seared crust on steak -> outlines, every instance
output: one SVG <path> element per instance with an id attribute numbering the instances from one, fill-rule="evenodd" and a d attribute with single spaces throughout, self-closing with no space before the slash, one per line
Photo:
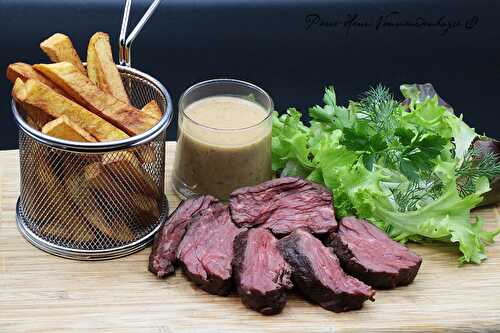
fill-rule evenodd
<path id="1" fill-rule="evenodd" d="M 238 228 L 232 223 L 228 207 L 226 204 L 218 203 L 202 211 L 192 219 L 188 227 L 187 231 L 178 248 L 177 253 L 177 257 L 180 262 L 187 277 L 202 289 L 213 294 L 224 296 L 230 293 L 232 286 L 232 274 L 233 244 L 234 238 L 243 230 Z"/>
<path id="2" fill-rule="evenodd" d="M 230 205 L 232 217 L 235 224 L 239 226 L 252 227 L 259 226 L 269 229 L 276 235 L 287 235 L 300 227 L 314 234 L 324 234 L 334 231 L 337 226 L 334 214 L 332 193 L 324 187 L 300 178 L 292 177 L 284 177 L 271 180 L 255 186 L 241 188 L 230 194 Z"/>
<path id="3" fill-rule="evenodd" d="M 420 267 L 422 261 L 421 257 L 399 243 L 394 241 L 374 225 L 364 220 L 358 219 L 354 217 L 345 217 L 340 222 L 338 232 L 330 235 L 328 242 L 338 256 L 345 271 L 373 287 L 377 288 L 386 289 L 409 284 L 413 281 Z"/>
<path id="4" fill-rule="evenodd" d="M 291 277 L 291 268 L 284 259 L 277 247 L 278 241 L 268 229 L 258 228 L 254 228 L 241 233 L 237 236 L 234 242 L 234 252 L 233 269 L 235 281 L 238 291 L 243 303 L 249 308 L 266 315 L 271 315 L 280 313 L 286 304 L 287 300 L 286 290 L 292 288 Z"/>
<path id="5" fill-rule="evenodd" d="M 355 278 L 344 273 L 337 258 L 330 248 L 325 247 L 319 240 L 304 230 L 298 229 L 288 236 L 281 239 L 278 246 L 286 261 L 292 266 L 293 272 L 292 278 L 294 284 L 304 296 L 317 303 L 325 309 L 336 312 L 341 312 L 361 308 L 363 304 L 367 299 L 374 300 L 375 291 L 371 288 Z"/>
<path id="6" fill-rule="evenodd" d="M 187 224 L 193 215 L 207 208 L 219 200 L 211 196 L 201 196 L 183 201 L 165 222 L 155 236 L 151 253 L 149 259 L 149 264 L 148 269 L 159 278 L 163 278 L 174 273 L 174 264 L 176 260 L 176 251 L 185 233 Z"/>

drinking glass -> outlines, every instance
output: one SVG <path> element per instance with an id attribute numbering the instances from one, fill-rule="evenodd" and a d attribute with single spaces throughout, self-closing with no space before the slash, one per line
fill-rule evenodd
<path id="1" fill-rule="evenodd" d="M 178 109 L 178 137 L 173 176 L 173 185 L 175 190 L 181 197 L 186 198 L 198 195 L 210 194 L 220 199 L 227 199 L 232 191 L 240 187 L 254 185 L 263 182 L 272 178 L 271 159 L 271 140 L 273 101 L 265 91 L 254 84 L 234 79 L 216 79 L 198 83 L 187 89 L 180 98 Z M 192 119 L 186 111 L 189 105 L 202 99 L 216 96 L 223 96 L 236 97 L 260 105 L 264 111 L 262 119 L 246 126 L 233 128 L 208 126 Z M 230 110 L 238 120 L 238 107 L 236 107 Z"/>

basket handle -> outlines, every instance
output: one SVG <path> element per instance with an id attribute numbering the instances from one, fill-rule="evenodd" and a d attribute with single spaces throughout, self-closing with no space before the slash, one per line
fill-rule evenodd
<path id="1" fill-rule="evenodd" d="M 132 43 L 140 32 L 144 26 L 148 21 L 158 6 L 161 0 L 154 0 L 128 37 L 126 37 L 130 11 L 132 0 L 126 0 L 125 4 L 124 11 L 120 33 L 119 40 L 119 63 L 124 66 L 131 67 L 131 47 Z"/>

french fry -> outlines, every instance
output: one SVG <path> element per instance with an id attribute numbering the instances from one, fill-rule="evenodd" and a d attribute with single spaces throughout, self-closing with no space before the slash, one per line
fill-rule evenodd
<path id="1" fill-rule="evenodd" d="M 159 192 L 154 180 L 150 177 L 148 173 L 144 171 L 139 161 L 133 153 L 125 151 L 107 153 L 102 156 L 101 162 L 91 163 L 84 168 L 85 179 L 100 188 L 104 190 L 114 187 L 116 187 L 116 183 L 127 184 L 127 191 L 148 195 L 154 198 L 158 196 Z"/>
<path id="2" fill-rule="evenodd" d="M 31 119 L 36 126 L 37 129 L 41 129 L 46 124 L 56 118 L 66 115 L 68 119 L 83 129 L 99 141 L 112 141 L 125 139 L 129 137 L 126 133 L 115 127 L 103 119 L 74 102 L 57 93 L 41 83 L 35 80 L 30 79 L 24 84 L 20 78 L 14 86 L 13 95 L 16 100 Z M 155 158 L 154 152 L 149 146 L 142 146 L 137 152 L 141 162 L 146 163 L 154 162 Z"/>
<path id="3" fill-rule="evenodd" d="M 56 84 L 76 101 L 92 112 L 107 120 L 117 127 L 121 129 L 129 135 L 137 135 L 146 131 L 156 124 L 159 121 L 153 117 L 142 112 L 136 108 L 121 101 L 113 96 L 102 91 L 90 81 L 90 79 L 77 70 L 75 66 L 67 62 L 52 64 L 42 64 L 34 65 L 34 68 L 42 73 Z"/>
<path id="4" fill-rule="evenodd" d="M 86 142 L 97 142 L 97 140 L 89 133 L 77 124 L 70 120 L 66 115 L 63 115 L 49 122 L 43 126 L 42 131 L 45 134 L 58 138 L 71 141 Z"/>
<path id="5" fill-rule="evenodd" d="M 143 112 L 153 117 L 158 120 L 160 120 L 163 114 L 159 106 L 155 100 L 152 100 L 141 109 L 142 111 Z"/>
<path id="6" fill-rule="evenodd" d="M 35 106 L 29 104 L 15 98 L 18 103 L 21 107 L 21 108 L 25 113 L 26 119 L 29 125 L 36 129 L 40 130 L 45 124 L 53 120 L 55 118 L 50 115 L 44 112 L 40 109 Z M 32 122 L 30 125 L 30 121 Z"/>
<path id="7" fill-rule="evenodd" d="M 147 145 L 143 145 L 136 150 L 136 153 L 141 163 L 151 163 L 155 162 L 157 157 L 156 156 L 153 147 L 149 146 L 146 144 Z"/>
<path id="8" fill-rule="evenodd" d="M 87 50 L 87 75 L 92 83 L 93 83 L 101 89 L 104 90 L 103 88 L 99 86 L 99 78 L 100 72 L 99 74 L 97 65 L 98 66 L 96 57 L 97 57 L 95 49 L 92 45 L 91 41 L 89 41 L 89 44 Z"/>
<path id="9" fill-rule="evenodd" d="M 109 198 L 108 205 L 121 205 L 123 210 L 128 210 L 129 214 L 135 217 L 138 222 L 146 224 L 159 217 L 159 209 L 156 199 L 159 193 L 155 183 L 141 167 L 139 162 L 132 153 L 126 152 L 120 152 L 118 153 L 108 153 L 102 157 L 102 162 L 95 162 L 88 165 L 84 168 L 84 173 L 85 181 L 90 184 L 94 190 L 101 194 L 102 197 Z M 113 203 L 117 198 L 120 198 L 119 202 Z"/>
<path id="10" fill-rule="evenodd" d="M 133 188 L 137 188 L 139 193 L 142 193 L 156 197 L 159 192 L 155 182 L 150 176 L 142 167 L 139 161 L 132 152 L 122 151 L 121 152 L 109 153 L 105 154 L 102 158 L 102 162 L 103 166 L 117 175 L 116 179 L 120 179 L 124 182 L 128 182 L 129 186 Z"/>
<path id="11" fill-rule="evenodd" d="M 95 238 L 95 234 L 89 226 L 86 218 L 71 199 L 63 183 L 59 179 L 52 168 L 52 164 L 48 156 L 43 156 L 43 161 L 37 166 L 36 171 L 38 175 L 35 180 L 39 183 L 36 190 L 43 190 L 45 199 L 37 204 L 41 205 L 36 209 L 46 211 L 44 220 L 49 221 L 42 225 L 41 230 L 43 234 L 71 241 L 82 242 L 90 241 Z"/>
<path id="12" fill-rule="evenodd" d="M 133 193 L 132 196 L 138 219 L 144 223 L 148 223 L 150 221 L 158 219 L 160 214 L 159 208 L 157 204 L 157 201 L 150 197 L 142 194 Z"/>
<path id="13" fill-rule="evenodd" d="M 91 37 L 88 47 L 87 56 L 87 67 L 89 79 L 103 91 L 112 95 L 123 102 L 130 104 L 130 102 L 118 70 L 114 62 L 108 33 L 98 32 Z"/>
<path id="14" fill-rule="evenodd" d="M 69 99 L 59 94 L 44 84 L 32 79 L 28 79 L 24 84 L 19 78 L 15 84 L 12 92 L 15 99 L 20 102 L 23 106 L 38 108 L 53 119 L 64 115 L 84 129 L 99 141 L 113 141 L 128 138 L 128 135 L 105 120 Z"/>
<path id="15" fill-rule="evenodd" d="M 116 180 L 112 174 L 107 173 L 108 170 L 98 168 L 97 163 L 92 165 L 85 169 L 86 178 L 91 173 L 97 172 L 96 176 L 86 179 L 94 191 L 98 193 L 105 207 L 109 210 L 121 211 L 122 215 L 134 219 L 134 222 L 138 222 L 144 224 L 149 224 L 160 216 L 159 209 L 156 200 L 151 196 L 140 193 L 131 192 L 128 185 Z"/>
<path id="16" fill-rule="evenodd" d="M 137 152 L 139 158 L 142 163 L 152 163 L 156 161 L 157 157 L 154 149 L 151 145 L 147 145 L 147 144 L 140 147 Z M 141 109 L 141 112 L 145 112 L 158 120 L 160 120 L 163 114 L 160 108 L 155 100 L 152 100 Z"/>
<path id="17" fill-rule="evenodd" d="M 142 146 L 138 149 L 136 153 L 142 163 L 151 163 L 155 162 L 157 157 L 155 154 L 154 148 L 148 144 Z M 162 116 L 161 110 L 156 102 L 157 101 L 152 100 L 152 101 L 145 105 L 140 111 L 151 115 L 159 120 Z"/>
<path id="18" fill-rule="evenodd" d="M 89 190 L 80 176 L 69 178 L 66 182 L 69 193 L 82 213 L 95 228 L 108 237 L 114 240 L 122 242 L 131 242 L 135 237 L 133 232 L 125 220 L 121 221 L 115 219 L 111 221 L 107 219 L 105 214 L 103 214 L 108 208 L 105 203 L 101 201 Z"/>
<path id="19" fill-rule="evenodd" d="M 25 115 L 25 119 L 27 124 L 33 128 L 39 130 L 41 129 L 38 125 L 29 115 Z"/>
<path id="20" fill-rule="evenodd" d="M 7 78 L 14 84 L 18 77 L 24 82 L 30 79 L 34 79 L 48 86 L 60 94 L 65 95 L 64 91 L 59 88 L 48 79 L 40 73 L 34 69 L 31 65 L 22 62 L 18 62 L 9 65 L 7 69 Z"/>
<path id="21" fill-rule="evenodd" d="M 48 86 L 57 92 L 64 95 L 65 93 L 40 73 L 34 69 L 29 64 L 18 62 L 9 65 L 7 69 L 7 78 L 14 84 L 18 78 L 25 82 L 29 79 L 34 79 Z M 25 117 L 27 123 L 32 127 L 39 130 L 47 123 L 54 119 L 52 116 L 48 115 L 39 109 L 37 108 L 20 103 L 26 114 Z"/>
<path id="22" fill-rule="evenodd" d="M 79 220 L 72 220 L 76 225 L 69 229 L 68 225 L 54 222 L 48 222 L 44 223 L 41 227 L 41 231 L 44 235 L 68 241 L 83 242 L 89 242 L 95 239 L 95 235 L 91 229 L 86 224 L 82 224 Z M 70 231 L 74 229 L 74 232 Z"/>
<path id="23" fill-rule="evenodd" d="M 40 46 L 44 53 L 46 53 L 50 60 L 56 63 L 65 61 L 71 63 L 84 75 L 86 75 L 86 71 L 69 37 L 65 35 L 60 33 L 56 33 L 41 43 Z"/>

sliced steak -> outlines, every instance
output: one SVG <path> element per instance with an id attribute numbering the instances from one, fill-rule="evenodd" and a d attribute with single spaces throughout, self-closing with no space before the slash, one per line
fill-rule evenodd
<path id="1" fill-rule="evenodd" d="M 293 272 L 292 277 L 294 285 L 298 288 L 301 293 L 324 308 L 331 311 L 339 312 L 361 308 L 363 304 L 367 299 L 374 300 L 375 291 L 371 288 L 359 280 L 344 273 L 337 258 L 330 248 L 326 247 L 316 238 L 306 231 L 300 229 L 295 231 L 290 235 L 279 240 L 278 245 L 286 261 L 292 266 Z"/>
<path id="2" fill-rule="evenodd" d="M 340 222 L 338 232 L 330 234 L 328 244 L 333 247 L 334 251 L 338 256 L 345 271 L 372 286 L 376 288 L 393 288 L 397 286 L 406 285 L 413 281 L 418 271 L 422 261 L 421 257 L 417 255 L 404 246 L 390 239 L 385 233 L 369 222 L 352 217 L 345 217 Z"/>
<path id="3" fill-rule="evenodd" d="M 174 273 L 174 263 L 176 259 L 176 251 L 185 233 L 187 224 L 192 216 L 202 210 L 217 202 L 217 199 L 211 196 L 202 196 L 195 198 L 186 200 L 181 203 L 174 212 L 170 215 L 168 219 L 157 233 L 154 240 L 152 250 L 149 259 L 149 271 L 157 275 L 158 278 L 163 278 Z"/>
<path id="4" fill-rule="evenodd" d="M 284 177 L 268 181 L 256 186 L 241 188 L 230 194 L 230 207 L 234 223 L 240 226 L 251 227 L 261 225 L 277 235 L 286 235 L 301 227 L 314 234 L 321 234 L 328 233 L 336 229 L 337 225 L 334 214 L 332 193 L 325 188 L 319 185 L 300 178 L 290 177 Z"/>
<path id="5" fill-rule="evenodd" d="M 286 289 L 292 288 L 291 277 L 291 268 L 284 259 L 277 247 L 278 240 L 267 229 L 259 228 L 254 228 L 241 233 L 236 238 L 234 244 L 234 253 L 233 268 L 237 289 L 243 303 L 249 308 L 259 312 L 265 315 L 273 315 L 281 312 L 285 305 L 287 300 Z"/>
<path id="6" fill-rule="evenodd" d="M 233 245 L 234 239 L 242 230 L 236 227 L 232 222 L 228 206 L 226 204 L 218 203 L 202 211 L 191 220 L 187 229 L 186 233 L 179 246 L 177 252 L 177 256 L 187 277 L 198 285 L 204 290 L 210 293 L 223 296 L 229 294 L 232 286 L 231 281 L 232 273 Z"/>

